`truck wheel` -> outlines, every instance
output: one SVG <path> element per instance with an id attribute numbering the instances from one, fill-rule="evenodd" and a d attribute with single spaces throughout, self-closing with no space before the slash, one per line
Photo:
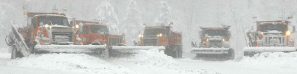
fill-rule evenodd
<path id="1" fill-rule="evenodd" d="M 172 55 L 173 58 L 178 58 L 179 56 L 179 50 L 177 46 L 174 46 L 172 51 L 171 49 Z"/>
<path id="2" fill-rule="evenodd" d="M 233 49 L 230 49 L 228 52 L 228 58 L 229 56 L 228 60 L 233 60 L 235 56 L 235 54 Z"/>
<path id="3" fill-rule="evenodd" d="M 244 52 L 244 56 L 252 57 L 256 54 L 255 53 L 251 52 Z"/>
<path id="4" fill-rule="evenodd" d="M 182 58 L 182 50 L 181 46 L 178 46 L 178 58 Z"/>

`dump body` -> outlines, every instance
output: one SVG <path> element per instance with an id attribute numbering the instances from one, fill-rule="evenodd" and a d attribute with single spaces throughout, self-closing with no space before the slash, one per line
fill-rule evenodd
<path id="1" fill-rule="evenodd" d="M 281 20 L 279 21 L 257 21 L 256 30 L 255 32 L 247 32 L 247 39 L 248 47 L 245 47 L 244 50 L 245 54 L 249 55 L 247 54 L 262 52 L 287 52 L 296 51 L 296 49 L 294 46 L 294 39 L 292 36 L 293 33 L 290 32 L 293 32 L 289 30 L 290 25 L 289 27 L 290 22 L 289 21 Z M 282 49 L 272 49 L 274 48 L 282 48 Z M 284 50 L 283 48 L 287 48 L 285 49 Z M 269 49 L 266 48 L 271 48 Z"/>

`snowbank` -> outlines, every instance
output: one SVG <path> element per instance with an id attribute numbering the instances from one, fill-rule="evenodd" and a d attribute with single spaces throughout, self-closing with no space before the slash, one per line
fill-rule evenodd
<path id="1" fill-rule="evenodd" d="M 238 63 L 245 65 L 259 66 L 266 67 L 273 67 L 271 68 L 277 67 L 293 69 L 297 69 L 297 52 L 285 53 L 283 52 L 269 53 L 268 52 L 266 53 L 257 54 L 253 57 L 245 57 Z"/>
<path id="2" fill-rule="evenodd" d="M 90 73 L 109 74 L 116 74 L 114 73 L 121 74 L 135 74 L 134 72 L 130 71 L 130 70 L 120 66 L 116 66 L 98 58 L 89 55 L 83 54 L 44 54 L 40 55 L 31 55 L 31 56 L 19 59 L 12 60 L 6 64 L 16 66 L 27 68 L 35 68 L 39 69 L 39 68 L 43 69 L 58 70 L 68 71 L 77 72 L 85 72 L 89 74 Z"/>
<path id="3" fill-rule="evenodd" d="M 165 55 L 163 51 L 160 52 L 158 49 L 152 49 L 148 50 L 141 50 L 137 52 L 138 53 L 133 55 L 133 56 L 121 58 L 115 58 L 111 60 L 111 62 L 116 64 L 124 66 L 133 70 L 139 72 L 146 74 L 155 74 L 153 73 L 160 74 L 206 74 L 206 71 L 204 70 L 196 70 L 185 67 L 180 65 L 176 60 L 169 56 Z"/>

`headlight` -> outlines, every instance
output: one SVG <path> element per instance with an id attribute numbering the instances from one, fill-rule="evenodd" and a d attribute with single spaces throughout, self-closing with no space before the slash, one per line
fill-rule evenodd
<path id="1" fill-rule="evenodd" d="M 287 32 L 286 30 L 286 36 L 290 36 L 291 34 L 292 33 L 288 30 Z"/>
<path id="2" fill-rule="evenodd" d="M 261 32 L 261 35 L 265 34 L 263 33 L 265 32 Z"/>
<path id="3" fill-rule="evenodd" d="M 52 25 L 49 25 L 49 28 L 52 29 Z"/>
<path id="4" fill-rule="evenodd" d="M 225 41 L 225 39 L 222 39 L 222 41 Z"/>
<path id="5" fill-rule="evenodd" d="M 75 25 L 75 28 L 79 28 L 79 25 Z"/>
<path id="6" fill-rule="evenodd" d="M 47 24 L 44 26 L 47 28 L 50 26 Z"/>
<path id="7" fill-rule="evenodd" d="M 143 35 L 141 34 L 140 33 L 139 38 L 143 38 Z"/>
<path id="8" fill-rule="evenodd" d="M 158 34 L 157 33 L 157 37 L 162 37 L 162 33 Z"/>
<path id="9" fill-rule="evenodd" d="M 210 39 L 206 39 L 207 43 L 209 40 Z"/>

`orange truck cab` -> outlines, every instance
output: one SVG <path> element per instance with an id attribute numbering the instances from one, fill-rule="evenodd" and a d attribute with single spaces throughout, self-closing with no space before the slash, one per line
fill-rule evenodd
<path id="1" fill-rule="evenodd" d="M 70 26 L 67 17 L 66 18 L 65 14 L 57 13 L 40 13 L 32 12 L 28 12 L 26 13 L 27 17 L 27 26 L 26 24 L 23 28 L 19 28 L 19 31 L 22 35 L 24 37 L 25 41 L 28 45 L 29 46 L 33 46 L 37 44 L 42 45 L 53 45 L 51 44 L 58 45 L 65 45 L 72 44 L 73 40 L 73 31 Z"/>
<path id="2" fill-rule="evenodd" d="M 76 33 L 74 34 L 76 35 L 75 37 L 74 44 L 78 44 L 89 45 L 89 44 L 96 45 L 102 45 L 106 44 L 110 46 L 121 46 L 125 45 L 125 36 L 123 35 L 118 35 L 110 34 L 109 30 L 107 26 L 102 24 L 99 24 L 99 22 L 88 21 L 77 20 L 70 22 L 77 25 L 78 23 L 80 26 Z"/>
<path id="3" fill-rule="evenodd" d="M 140 46 L 165 46 L 165 54 L 166 54 L 175 58 L 183 57 L 182 56 L 182 38 L 181 33 L 174 32 L 172 31 L 170 26 L 146 26 L 144 32 L 144 33 L 139 35 L 140 41 L 138 44 Z"/>

